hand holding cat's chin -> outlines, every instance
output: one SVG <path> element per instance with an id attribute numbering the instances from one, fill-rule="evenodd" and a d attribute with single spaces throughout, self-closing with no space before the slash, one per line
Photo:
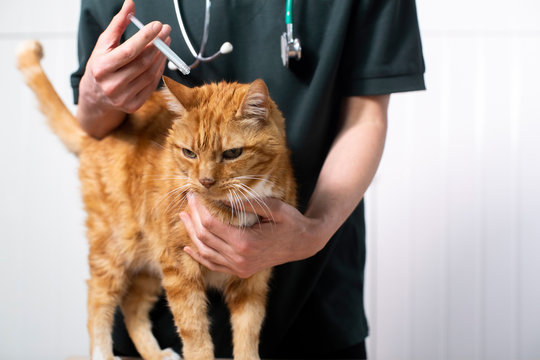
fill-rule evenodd
<path id="1" fill-rule="evenodd" d="M 211 270 L 235 275 L 241 278 L 247 278 L 260 271 L 277 265 L 310 257 L 322 249 L 328 240 L 320 236 L 319 225 L 318 221 L 306 217 L 293 207 L 279 200 L 269 198 L 265 199 L 266 206 L 259 204 L 253 204 L 252 210 L 265 220 L 250 227 L 240 228 L 223 223 L 206 208 L 196 196 L 190 196 L 188 200 L 189 204 L 189 214 L 186 212 L 179 214 L 193 243 L 193 247 L 189 246 L 183 249 L 194 259 Z"/>

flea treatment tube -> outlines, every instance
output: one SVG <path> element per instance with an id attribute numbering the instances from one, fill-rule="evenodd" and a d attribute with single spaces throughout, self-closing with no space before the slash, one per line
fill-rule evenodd
<path id="1" fill-rule="evenodd" d="M 176 53 L 172 50 L 160 39 L 156 37 L 153 41 L 154 46 L 166 56 L 184 75 L 188 75 L 190 73 L 190 69 L 180 58 Z M 139 21 L 134 15 L 130 15 L 129 18 L 132 23 L 140 29 L 145 25 Z"/>

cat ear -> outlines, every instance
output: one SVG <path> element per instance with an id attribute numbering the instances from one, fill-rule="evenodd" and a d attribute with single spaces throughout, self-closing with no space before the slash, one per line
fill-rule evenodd
<path id="1" fill-rule="evenodd" d="M 258 79 L 251 83 L 239 109 L 238 110 L 236 116 L 246 120 L 256 121 L 258 123 L 267 119 L 269 111 L 269 95 L 267 87 L 263 80 Z"/>
<path id="2" fill-rule="evenodd" d="M 164 76 L 162 77 L 165 87 L 162 91 L 167 101 L 167 105 L 170 111 L 174 112 L 179 114 L 190 108 L 194 105 L 195 101 L 195 93 L 193 89 L 179 83 L 168 77 Z"/>

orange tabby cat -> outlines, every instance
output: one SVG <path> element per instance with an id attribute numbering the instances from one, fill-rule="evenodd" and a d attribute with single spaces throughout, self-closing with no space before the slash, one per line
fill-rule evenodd
<path id="1" fill-rule="evenodd" d="M 213 344 L 210 336 L 205 288 L 212 287 L 222 290 L 232 317 L 234 359 L 257 359 L 260 328 L 264 317 L 268 282 L 271 270 L 265 270 L 245 279 L 211 271 L 195 261 L 183 251 L 184 246 L 193 245 L 178 215 L 185 210 L 187 193 L 193 193 L 219 218 L 234 225 L 251 226 L 259 220 L 256 216 L 246 212 L 240 200 L 260 202 L 267 196 L 277 197 L 295 206 L 295 186 L 285 138 L 284 119 L 272 100 L 263 81 L 257 80 L 249 85 L 222 82 L 191 89 L 164 77 L 166 89 L 154 93 L 141 109 L 129 117 L 122 126 L 101 141 L 88 137 L 58 96 L 41 68 L 42 49 L 38 42 L 27 42 L 21 48 L 18 55 L 18 65 L 27 83 L 37 95 L 38 101 L 52 128 L 68 148 L 79 157 L 83 199 L 87 213 L 90 277 L 88 281 L 88 325 L 92 359 L 113 359 L 111 333 L 115 308 L 120 305 L 129 334 L 143 359 L 177 359 L 178 355 L 170 349 L 161 350 L 151 332 L 151 325 L 148 313 L 164 287 L 183 345 L 183 354 L 186 360 L 213 359 Z"/>

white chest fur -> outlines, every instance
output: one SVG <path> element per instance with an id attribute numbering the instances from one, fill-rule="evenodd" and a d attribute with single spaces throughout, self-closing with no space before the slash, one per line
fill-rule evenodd
<path id="1" fill-rule="evenodd" d="M 240 217 L 239 226 L 243 226 L 248 227 L 253 225 L 258 222 L 258 216 L 252 213 L 250 207 L 250 203 L 259 205 L 264 204 L 264 198 L 271 197 L 279 197 L 282 195 L 274 192 L 274 184 L 265 178 L 257 183 L 254 187 L 250 189 L 248 198 L 248 205 L 244 207 L 245 213 Z"/>

